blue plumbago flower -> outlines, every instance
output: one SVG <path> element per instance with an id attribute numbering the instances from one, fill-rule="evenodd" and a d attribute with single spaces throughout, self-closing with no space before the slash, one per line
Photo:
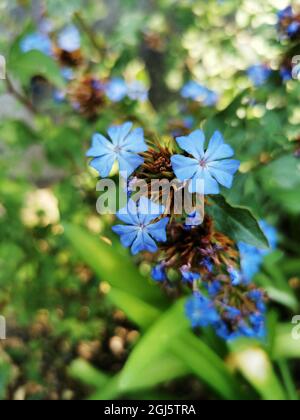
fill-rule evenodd
<path id="1" fill-rule="evenodd" d="M 28 35 L 24 38 L 21 40 L 20 47 L 22 52 L 26 53 L 35 50 L 39 51 L 49 56 L 52 54 L 52 47 L 50 38 L 46 35 L 36 32 L 38 33 L 33 33 Z"/>
<path id="2" fill-rule="evenodd" d="M 63 77 L 66 81 L 69 81 L 74 79 L 74 72 L 71 68 L 65 67 L 62 70 L 61 68 L 61 73 Z"/>
<path id="3" fill-rule="evenodd" d="M 242 275 L 246 282 L 250 282 L 257 273 L 259 272 L 263 262 L 264 257 L 271 253 L 277 246 L 277 232 L 275 228 L 271 226 L 265 221 L 260 221 L 260 226 L 268 240 L 270 245 L 270 249 L 265 250 L 259 249 L 251 245 L 240 242 L 238 244 L 239 252 L 240 250 Z"/>
<path id="4" fill-rule="evenodd" d="M 66 27 L 59 33 L 57 42 L 60 49 L 61 49 L 70 53 L 79 50 L 81 45 L 81 41 L 80 34 L 77 28 L 73 25 L 70 25 Z"/>
<path id="5" fill-rule="evenodd" d="M 125 82 L 122 78 L 112 78 L 108 83 L 105 89 L 107 97 L 113 102 L 119 102 L 124 99 L 127 94 L 127 86 Z"/>
<path id="6" fill-rule="evenodd" d="M 137 100 L 141 102 L 143 102 L 147 101 L 148 97 L 148 90 L 146 86 L 140 81 L 137 80 L 132 82 L 127 85 L 127 94 L 129 98 L 133 100 Z"/>
<path id="7" fill-rule="evenodd" d="M 199 273 L 195 273 L 191 272 L 191 267 L 187 265 L 180 267 L 180 271 L 182 275 L 182 280 L 185 282 L 192 283 L 195 281 L 199 280 L 201 276 L 200 275 Z"/>
<path id="8" fill-rule="evenodd" d="M 189 187 L 189 191 L 193 193 L 197 192 L 201 193 L 204 185 L 204 194 L 220 194 L 220 189 L 219 184 L 227 188 L 231 188 L 234 175 L 240 166 L 240 162 L 236 160 L 230 159 L 234 154 L 233 150 L 229 145 L 225 144 L 222 134 L 218 131 L 215 132 L 210 141 L 205 151 L 205 136 L 202 130 L 196 130 L 186 137 L 179 137 L 176 140 L 181 149 L 193 156 L 193 158 L 180 155 L 174 155 L 171 159 L 173 169 L 177 178 L 181 181 L 186 181 L 191 180 Z"/>
<path id="9" fill-rule="evenodd" d="M 300 29 L 300 22 L 296 21 L 292 22 L 287 28 L 287 32 L 288 36 L 292 37 L 298 33 Z"/>
<path id="10" fill-rule="evenodd" d="M 196 211 L 192 213 L 186 218 L 185 225 L 185 227 L 189 228 L 201 225 L 203 221 L 203 218 L 199 212 Z"/>
<path id="11" fill-rule="evenodd" d="M 118 225 L 113 227 L 113 231 L 120 236 L 121 242 L 125 247 L 131 247 L 132 254 L 135 255 L 142 251 L 147 251 L 153 253 L 157 251 L 158 249 L 156 242 L 164 242 L 167 240 L 166 227 L 169 221 L 169 218 L 164 218 L 156 222 L 153 222 L 157 219 L 164 213 L 164 207 L 156 204 L 143 196 L 138 202 L 136 202 L 130 199 L 127 207 L 121 210 L 117 213 L 117 217 L 127 225 Z"/>
<path id="12" fill-rule="evenodd" d="M 181 91 L 181 96 L 186 99 L 190 99 L 195 101 L 200 102 L 206 106 L 213 106 L 217 103 L 219 98 L 217 94 L 213 91 L 198 83 L 194 81 L 190 81 L 184 85 Z"/>
<path id="13" fill-rule="evenodd" d="M 257 87 L 262 86 L 266 83 L 270 76 L 272 72 L 270 68 L 268 66 L 261 64 L 250 66 L 247 71 L 248 76 L 253 84 L 253 85 Z"/>
<path id="14" fill-rule="evenodd" d="M 98 171 L 102 177 L 108 177 L 115 162 L 118 161 L 120 171 L 128 176 L 130 176 L 145 160 L 137 153 L 145 152 L 148 148 L 145 142 L 143 129 L 137 128 L 131 131 L 133 125 L 130 121 L 120 126 L 114 126 L 109 128 L 108 133 L 111 141 L 100 134 L 94 134 L 92 141 L 92 146 L 87 153 L 87 156 L 93 158 L 90 165 Z"/>
<path id="15" fill-rule="evenodd" d="M 279 11 L 277 14 L 279 21 L 281 21 L 285 19 L 292 18 L 293 18 L 294 15 L 292 6 L 289 6 L 284 9 Z"/>
<path id="16" fill-rule="evenodd" d="M 222 284 L 218 281 L 214 281 L 208 284 L 207 285 L 207 290 L 210 297 L 213 298 L 217 296 L 221 290 L 222 288 Z"/>
<path id="17" fill-rule="evenodd" d="M 213 271 L 214 266 L 211 259 L 209 257 L 205 257 L 202 262 L 202 266 L 210 273 L 214 272 Z"/>
<path id="18" fill-rule="evenodd" d="M 232 283 L 233 286 L 237 286 L 241 284 L 243 279 L 242 274 L 239 272 L 240 271 L 231 267 L 228 270 Z"/>
<path id="19" fill-rule="evenodd" d="M 153 279 L 158 282 L 163 282 L 167 280 L 166 268 L 164 262 L 162 262 L 153 268 L 151 274 Z"/>
<path id="20" fill-rule="evenodd" d="M 213 324 L 220 321 L 220 316 L 216 310 L 213 303 L 208 299 L 199 293 L 195 293 L 193 297 L 188 300 L 186 304 L 186 315 L 190 320 L 193 328 L 200 327 L 205 327 Z"/>
<path id="21" fill-rule="evenodd" d="M 283 81 L 283 82 L 287 82 L 291 80 L 292 80 L 292 70 L 289 68 L 285 67 L 281 67 L 280 70 L 280 75 Z"/>

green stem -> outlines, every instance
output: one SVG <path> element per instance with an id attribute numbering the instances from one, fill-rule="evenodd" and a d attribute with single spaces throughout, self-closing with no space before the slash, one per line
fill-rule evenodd
<path id="1" fill-rule="evenodd" d="M 283 380 L 289 400 L 294 401 L 300 400 L 299 399 L 298 394 L 292 377 L 290 371 L 288 364 L 285 360 L 282 359 L 278 361 L 279 369 L 280 369 Z"/>

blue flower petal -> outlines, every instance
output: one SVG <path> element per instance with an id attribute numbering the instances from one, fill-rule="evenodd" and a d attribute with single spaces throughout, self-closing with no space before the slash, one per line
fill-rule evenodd
<path id="1" fill-rule="evenodd" d="M 175 155 L 171 157 L 172 166 L 173 170 L 176 176 L 179 180 L 184 181 L 191 179 L 197 173 L 199 166 L 199 162 L 195 159 L 187 157 L 180 155 Z"/>
<path id="2" fill-rule="evenodd" d="M 219 131 L 216 131 L 213 135 L 209 143 L 207 150 L 205 154 L 205 159 L 207 162 L 216 160 L 229 158 L 233 156 L 234 152 L 232 148 L 228 145 L 224 143 L 224 139 L 222 135 Z"/>
<path id="3" fill-rule="evenodd" d="M 100 134 L 94 134 L 93 138 L 92 139 L 92 146 L 88 151 L 86 155 L 88 156 L 86 157 L 98 157 L 103 156 L 106 154 L 111 154 L 113 151 L 113 146 L 111 142 L 103 136 Z"/>
<path id="4" fill-rule="evenodd" d="M 108 134 L 112 141 L 115 146 L 120 146 L 121 142 L 127 137 L 133 125 L 131 122 L 127 122 L 122 125 L 118 126 L 113 126 L 108 129 Z"/>
<path id="5" fill-rule="evenodd" d="M 164 213 L 164 207 L 155 203 L 152 201 L 145 197 L 141 197 L 139 201 L 138 210 L 140 223 L 147 225 L 151 223 L 152 221 L 156 219 Z"/>
<path id="6" fill-rule="evenodd" d="M 133 243 L 137 236 L 137 228 L 134 226 L 117 225 L 112 228 L 113 232 L 119 235 L 120 235 L 120 239 L 123 246 L 126 247 L 130 247 Z"/>
<path id="7" fill-rule="evenodd" d="M 202 130 L 197 130 L 193 132 L 188 136 L 187 136 L 176 138 L 176 141 L 180 147 L 180 148 L 193 156 L 199 160 L 203 158 L 204 156 L 204 150 L 205 138 L 204 134 Z"/>
<path id="8" fill-rule="evenodd" d="M 138 230 L 137 236 L 132 246 L 131 250 L 133 255 L 135 255 L 142 251 L 148 251 L 152 253 L 157 252 L 158 248 L 156 244 L 149 234 L 148 234 L 144 231 L 140 230 L 139 232 Z"/>
<path id="9" fill-rule="evenodd" d="M 149 233 L 156 241 L 161 242 L 166 242 L 167 238 L 166 228 L 168 224 L 170 219 L 168 218 L 164 218 L 158 222 L 148 226 L 147 230 Z"/>
<path id="10" fill-rule="evenodd" d="M 104 178 L 109 176 L 115 161 L 115 155 L 116 154 L 112 153 L 111 154 L 107 154 L 96 158 L 94 159 L 90 162 L 90 166 L 97 170 L 102 177 Z"/>
<path id="11" fill-rule="evenodd" d="M 130 151 L 131 152 L 139 153 L 144 152 L 148 150 L 148 147 L 144 139 L 144 132 L 142 128 L 136 128 L 120 142 L 120 146 L 126 150 Z"/>
<path id="12" fill-rule="evenodd" d="M 208 164 L 208 169 L 211 175 L 216 179 L 218 183 L 228 188 L 231 188 L 233 181 L 233 176 L 238 169 L 240 165 L 240 162 L 236 160 L 224 160 L 220 161 L 216 161 L 209 163 Z"/>
<path id="13" fill-rule="evenodd" d="M 143 164 L 144 160 L 141 156 L 123 150 L 117 155 L 117 159 L 119 164 L 119 169 L 125 179 L 129 177 L 137 168 Z"/>

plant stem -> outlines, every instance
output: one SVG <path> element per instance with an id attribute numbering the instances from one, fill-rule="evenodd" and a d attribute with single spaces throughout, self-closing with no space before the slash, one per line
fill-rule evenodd
<path id="1" fill-rule="evenodd" d="M 6 79 L 6 83 L 8 90 L 9 93 L 11 94 L 21 103 L 32 113 L 37 114 L 37 110 L 36 109 L 30 100 L 24 95 L 17 91 L 9 77 L 7 75 Z"/>
<path id="2" fill-rule="evenodd" d="M 286 361 L 282 359 L 278 361 L 278 363 L 281 373 L 286 390 L 288 396 L 290 401 L 295 401 L 299 400 L 298 393 L 291 375 L 289 367 Z"/>

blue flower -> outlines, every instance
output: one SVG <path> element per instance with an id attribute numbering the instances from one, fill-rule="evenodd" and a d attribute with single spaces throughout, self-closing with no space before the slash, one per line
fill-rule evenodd
<path id="1" fill-rule="evenodd" d="M 162 282 L 167 280 L 167 277 L 165 265 L 164 263 L 161 263 L 159 264 L 153 268 L 151 274 L 153 279 L 158 282 Z"/>
<path id="2" fill-rule="evenodd" d="M 264 85 L 270 76 L 271 74 L 271 69 L 265 65 L 259 64 L 252 66 L 248 68 L 247 73 L 254 86 L 258 87 Z"/>
<path id="3" fill-rule="evenodd" d="M 193 156 L 193 158 L 180 155 L 176 155 L 171 158 L 173 169 L 178 179 L 182 181 L 186 181 L 191 180 L 189 187 L 191 193 L 197 192 L 201 193 L 204 185 L 204 194 L 220 194 L 219 184 L 231 189 L 233 181 L 233 177 L 240 165 L 240 161 L 229 159 L 234 155 L 234 151 L 229 145 L 225 144 L 222 134 L 216 130 L 210 141 L 206 151 L 204 150 L 205 142 L 205 137 L 202 130 L 196 130 L 186 137 L 180 137 L 176 139 L 179 146 L 188 153 Z"/>
<path id="4" fill-rule="evenodd" d="M 80 49 L 81 43 L 80 34 L 77 28 L 74 25 L 70 25 L 66 27 L 59 33 L 58 38 L 58 40 L 57 40 L 59 48 L 70 53 Z"/>
<path id="5" fill-rule="evenodd" d="M 214 280 L 214 281 L 208 284 L 207 286 L 207 290 L 210 297 L 213 298 L 217 296 L 221 290 L 222 288 L 222 284 L 218 281 Z"/>
<path id="6" fill-rule="evenodd" d="M 220 321 L 220 316 L 216 310 L 212 302 L 208 299 L 203 296 L 199 293 L 195 293 L 194 296 L 187 301 L 185 309 L 186 309 L 186 315 L 191 322 L 193 328 L 198 327 L 205 327 L 213 324 Z"/>
<path id="7" fill-rule="evenodd" d="M 137 202 L 130 199 L 127 207 L 121 210 L 117 213 L 117 217 L 127 225 L 118 225 L 113 227 L 113 231 L 120 236 L 121 242 L 125 247 L 131 247 L 132 254 L 135 255 L 142 251 L 156 252 L 158 248 L 155 241 L 160 242 L 164 242 L 167 240 L 166 227 L 169 221 L 169 218 L 163 218 L 157 222 L 153 222 L 163 214 L 164 210 L 163 206 L 159 206 L 148 199 L 143 197 Z"/>
<path id="8" fill-rule="evenodd" d="M 148 90 L 144 84 L 142 82 L 138 81 L 133 81 L 127 85 L 127 94 L 130 99 L 139 101 L 144 102 L 148 99 Z"/>
<path id="9" fill-rule="evenodd" d="M 279 11 L 277 14 L 278 18 L 280 22 L 285 19 L 293 18 L 294 15 L 292 6 L 289 6 L 284 9 Z"/>
<path id="10" fill-rule="evenodd" d="M 36 50 L 41 52 L 48 56 L 52 54 L 52 47 L 51 42 L 48 36 L 37 32 L 38 33 L 33 33 L 28 35 L 24 38 L 21 40 L 20 47 L 22 52 L 26 53 L 33 50 Z"/>
<path id="11" fill-rule="evenodd" d="M 204 268 L 209 272 L 212 273 L 214 268 L 214 266 L 211 259 L 209 257 L 205 257 L 203 260 L 201 265 L 205 267 Z"/>
<path id="12" fill-rule="evenodd" d="M 289 25 L 287 29 L 287 33 L 289 37 L 292 37 L 298 33 L 300 29 L 300 22 L 296 21 L 293 22 Z"/>
<path id="13" fill-rule="evenodd" d="M 287 82 L 291 80 L 292 80 L 292 73 L 291 69 L 289 69 L 285 67 L 281 67 L 280 70 L 280 75 L 283 81 L 283 82 Z"/>
<path id="14" fill-rule="evenodd" d="M 111 101 L 114 102 L 118 102 L 124 99 L 124 98 L 127 94 L 127 87 L 125 81 L 121 78 L 112 78 L 108 83 L 105 89 L 106 90 L 106 94 Z"/>
<path id="15" fill-rule="evenodd" d="M 91 162 L 90 165 L 98 171 L 102 177 L 108 177 L 115 162 L 118 161 L 120 171 L 129 176 L 134 172 L 134 170 L 142 164 L 145 160 L 137 154 L 147 150 L 147 146 L 144 140 L 144 134 L 142 128 L 137 128 L 131 131 L 133 124 L 128 122 L 120 126 L 114 126 L 109 128 L 108 133 L 111 141 L 100 134 L 96 134 L 93 136 L 91 149 L 87 152 L 87 156 L 94 158 Z"/>
<path id="16" fill-rule="evenodd" d="M 180 272 L 181 272 L 183 281 L 186 282 L 192 283 L 197 280 L 199 280 L 201 276 L 200 275 L 199 273 L 194 273 L 190 271 L 191 267 L 187 265 L 181 267 Z"/>
<path id="17" fill-rule="evenodd" d="M 203 221 L 203 216 L 198 212 L 196 211 L 192 213 L 186 218 L 185 225 L 185 227 L 189 228 L 194 227 L 201 225 Z"/>
<path id="18" fill-rule="evenodd" d="M 270 249 L 265 250 L 259 249 L 251 245 L 240 242 L 238 243 L 238 247 L 240 252 L 241 260 L 241 264 L 242 274 L 246 282 L 250 282 L 253 278 L 260 270 L 264 257 L 271 253 L 277 246 L 277 241 L 278 241 L 276 229 L 264 221 L 260 221 L 260 226 L 268 240 L 270 245 Z"/>
<path id="19" fill-rule="evenodd" d="M 198 83 L 194 81 L 190 81 L 184 85 L 181 91 L 181 95 L 183 98 L 190 99 L 195 101 L 200 102 L 206 106 L 213 106 L 217 103 L 218 99 L 219 99 L 217 94 L 213 91 Z"/>
<path id="20" fill-rule="evenodd" d="M 233 286 L 237 286 L 241 284 L 242 282 L 242 275 L 238 270 L 231 267 L 228 270 L 228 271 L 230 275 L 231 281 Z"/>

